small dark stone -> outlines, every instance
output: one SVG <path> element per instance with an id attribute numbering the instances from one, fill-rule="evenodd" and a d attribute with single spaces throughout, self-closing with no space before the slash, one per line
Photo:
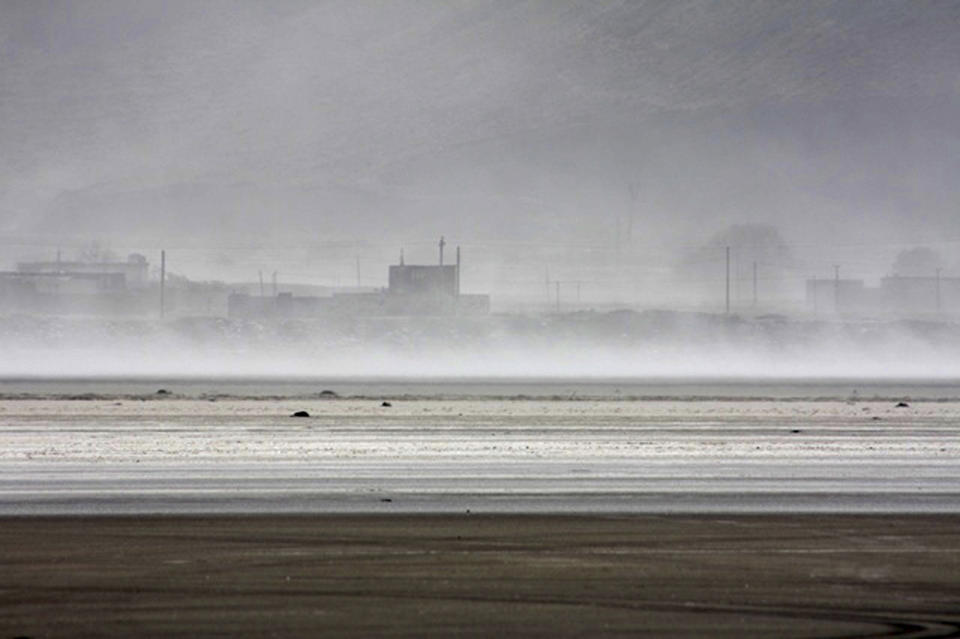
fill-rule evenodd
<path id="1" fill-rule="evenodd" d="M 290 416 L 295 417 L 310 417 L 309 413 L 306 411 L 296 411 Z"/>
<path id="2" fill-rule="evenodd" d="M 878 416 L 873 416 L 871 419 L 874 421 L 879 421 L 882 419 Z"/>
<path id="3" fill-rule="evenodd" d="M 380 501 L 385 503 L 389 503 L 393 501 L 391 498 L 381 498 Z"/>
<path id="4" fill-rule="evenodd" d="M 904 408 L 909 407 L 909 404 L 905 402 L 901 401 L 902 402 L 898 402 L 895 407 L 900 408 Z"/>
<path id="5" fill-rule="evenodd" d="M 382 408 L 383 407 L 391 407 L 392 405 L 390 402 L 386 401 L 385 401 L 381 403 Z"/>
<path id="6" fill-rule="evenodd" d="M 803 431 L 799 429 L 793 429 L 792 428 L 791 433 L 800 433 Z"/>
<path id="7" fill-rule="evenodd" d="M 335 391 L 329 390 L 322 390 L 320 393 L 321 396 L 326 397 L 339 397 L 339 396 Z"/>
<path id="8" fill-rule="evenodd" d="M 171 392 L 165 389 L 160 389 L 155 393 L 158 395 L 169 395 L 170 393 Z"/>

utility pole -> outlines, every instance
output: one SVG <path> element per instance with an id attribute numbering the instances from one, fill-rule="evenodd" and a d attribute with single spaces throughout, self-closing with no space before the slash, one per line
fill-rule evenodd
<path id="1" fill-rule="evenodd" d="M 164 309 L 165 299 L 164 300 L 165 292 L 165 250 L 161 250 L 161 260 L 160 283 L 160 317 L 163 318 L 165 313 L 165 307 Z"/>
<path id="2" fill-rule="evenodd" d="M 840 308 L 840 280 L 839 275 L 840 265 L 834 265 L 835 276 L 834 281 L 834 312 L 839 314 Z"/>
<path id="3" fill-rule="evenodd" d="M 444 238 L 442 235 L 439 242 L 439 264 L 442 266 L 444 262 L 444 247 L 446 243 Z"/>
<path id="4" fill-rule="evenodd" d="M 739 307 L 742 301 L 742 276 L 740 266 L 740 256 L 738 251 L 731 251 L 731 270 L 732 274 L 731 279 L 732 292 L 731 299 L 731 303 L 735 304 Z"/>
<path id="5" fill-rule="evenodd" d="M 936 309 L 937 313 L 941 313 L 941 271 L 942 269 L 938 267 L 936 270 Z"/>
<path id="6" fill-rule="evenodd" d="M 752 265 L 753 287 L 752 294 L 753 292 L 752 306 L 756 309 L 758 302 L 757 277 L 757 262 L 753 261 Z"/>
<path id="7" fill-rule="evenodd" d="M 725 249 L 726 263 L 726 273 L 725 304 L 725 313 L 730 314 L 730 248 L 728 245 Z"/>

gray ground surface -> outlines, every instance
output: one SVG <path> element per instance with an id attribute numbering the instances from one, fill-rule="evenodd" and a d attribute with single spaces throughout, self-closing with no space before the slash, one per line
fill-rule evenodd
<path id="1" fill-rule="evenodd" d="M 0 637 L 390 636 L 681 637 L 956 637 L 960 632 L 960 519 L 955 516 L 650 516 L 543 517 L 526 515 L 370 516 L 322 516 L 78 518 L 0 518 Z"/>

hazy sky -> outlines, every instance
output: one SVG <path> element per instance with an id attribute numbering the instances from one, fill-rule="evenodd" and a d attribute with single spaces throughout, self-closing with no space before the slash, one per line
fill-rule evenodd
<path id="1" fill-rule="evenodd" d="M 960 2 L 911 2 L 475 1 L 171 2 L 1 0 L 0 10 L 0 232 L 10 236 L 122 237 L 148 244 L 182 236 L 203 243 L 315 238 L 393 242 L 447 235 L 462 241 L 608 241 L 616 235 L 616 220 L 633 210 L 637 244 L 698 243 L 731 223 L 762 222 L 778 225 L 791 242 L 914 242 L 960 238 Z M 631 182 L 640 190 L 635 204 L 627 192 Z"/>

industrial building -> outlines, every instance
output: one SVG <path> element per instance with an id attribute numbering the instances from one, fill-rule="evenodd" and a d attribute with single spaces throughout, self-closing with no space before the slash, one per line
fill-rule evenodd
<path id="1" fill-rule="evenodd" d="M 480 315 L 490 313 L 490 295 L 461 294 L 461 254 L 458 246 L 455 264 L 444 264 L 444 241 L 441 237 L 439 245 L 439 263 L 434 265 L 407 265 L 401 253 L 399 264 L 388 266 L 388 287 L 367 292 L 351 292 L 335 293 L 330 296 L 294 296 L 289 293 L 281 293 L 271 296 L 257 296 L 246 294 L 231 294 L 228 301 L 228 314 L 232 317 L 307 317 L 328 315 L 381 317 L 392 316 L 441 316 Z"/>
<path id="2" fill-rule="evenodd" d="M 148 308 L 148 262 L 142 254 L 131 254 L 126 261 L 98 262 L 56 261 L 20 262 L 15 271 L 0 272 L 0 311 L 19 313 L 117 315 L 141 314 Z"/>
<path id="3" fill-rule="evenodd" d="M 69 280 L 76 279 L 91 279 L 96 281 L 109 282 L 108 287 L 114 289 L 142 289 L 148 285 L 148 263 L 144 255 L 134 253 L 129 255 L 126 261 L 101 261 L 97 262 L 65 261 L 18 262 L 16 274 L 21 276 L 42 275 L 55 275 Z"/>
<path id="4" fill-rule="evenodd" d="M 460 290 L 460 250 L 454 264 L 443 264 L 443 241 L 441 237 L 439 264 L 411 265 L 405 263 L 401 252 L 400 264 L 388 266 L 388 287 L 337 291 L 327 295 L 296 295 L 290 292 L 279 292 L 274 284 L 273 295 L 258 295 L 236 292 L 229 294 L 226 285 L 214 282 L 194 283 L 181 276 L 164 276 L 165 260 L 162 252 L 160 277 L 150 281 L 149 264 L 144 256 L 134 252 L 124 261 L 65 261 L 61 259 L 18 263 L 15 270 L 0 272 L 0 314 L 133 316 L 154 315 L 226 315 L 239 318 L 352 317 L 391 317 L 481 315 L 489 312 L 490 303 L 488 295 L 463 295 Z"/>

